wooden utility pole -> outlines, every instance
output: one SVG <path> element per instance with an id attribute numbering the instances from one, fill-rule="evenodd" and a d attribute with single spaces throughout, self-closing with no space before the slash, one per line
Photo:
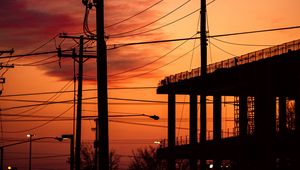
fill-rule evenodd
<path id="1" fill-rule="evenodd" d="M 207 44 L 206 25 L 206 0 L 201 0 L 201 9 L 200 13 L 201 17 L 200 21 L 201 26 L 200 27 L 200 33 L 201 39 L 200 37 L 201 43 L 201 68 L 201 76 L 203 80 L 205 80 L 207 72 Z M 204 95 L 203 93 L 200 97 L 200 141 L 201 143 L 205 143 L 206 141 L 206 132 L 207 127 L 206 118 L 207 118 L 206 99 L 205 88 L 204 90 Z M 201 170 L 205 170 L 206 168 L 206 160 L 201 160 L 200 168 Z"/>
<path id="2" fill-rule="evenodd" d="M 11 55 L 14 53 L 14 49 L 10 49 L 12 50 L 2 50 L 0 51 L 0 55 L 4 54 L 8 54 L 7 53 Z M 4 64 L 0 62 L 0 70 L 3 68 L 14 68 L 14 65 L 13 64 L 9 65 L 8 64 L 4 65 L 2 65 Z M 4 84 L 5 82 L 5 78 L 4 77 L 0 77 L 0 84 Z M 2 90 L 0 90 L 0 96 L 2 94 Z"/>
<path id="3" fill-rule="evenodd" d="M 84 55 L 83 53 L 84 43 L 84 39 L 90 39 L 88 38 L 84 38 L 83 36 L 77 37 L 73 36 L 61 35 L 60 38 L 64 38 L 79 39 L 79 55 L 76 54 L 74 49 L 73 51 L 73 54 L 62 54 L 60 48 L 58 51 L 58 57 L 70 57 L 74 58 L 75 61 L 78 56 L 78 61 L 79 66 L 78 71 L 78 92 L 77 97 L 78 95 L 77 103 L 77 107 L 76 126 L 76 132 L 75 139 L 76 137 L 75 158 L 75 170 L 80 170 L 80 165 L 81 159 L 80 155 L 81 147 L 81 130 L 82 110 L 82 94 L 83 74 L 83 58 L 96 58 L 96 56 L 92 56 Z"/>
<path id="4" fill-rule="evenodd" d="M 98 157 L 99 163 L 98 168 L 104 170 L 109 170 L 109 137 L 108 130 L 109 132 L 108 125 L 108 103 L 107 80 L 107 50 L 105 38 L 104 27 L 104 0 L 96 0 L 96 17 L 97 51 L 97 84 L 98 88 L 97 92 L 98 98 L 98 111 L 99 139 L 97 143 L 99 150 Z"/>

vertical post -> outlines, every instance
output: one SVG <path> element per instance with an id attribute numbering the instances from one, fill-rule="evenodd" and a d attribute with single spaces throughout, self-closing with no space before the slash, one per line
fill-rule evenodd
<path id="1" fill-rule="evenodd" d="M 284 137 L 286 133 L 286 97 L 281 96 L 280 98 L 279 96 L 279 131 L 281 136 Z"/>
<path id="2" fill-rule="evenodd" d="M 202 77 L 204 81 L 206 76 L 207 70 L 207 45 L 206 26 L 206 0 L 201 0 L 201 8 L 200 15 L 201 15 L 200 22 L 201 26 L 200 24 L 201 47 L 200 49 L 201 51 L 201 77 Z M 201 94 L 200 101 L 200 115 L 201 113 L 200 120 L 200 142 L 205 143 L 206 141 L 206 98 L 206 94 Z M 201 160 L 201 165 L 200 169 L 203 170 L 207 169 L 206 168 L 206 160 Z"/>
<path id="3" fill-rule="evenodd" d="M 221 101 L 221 97 L 220 95 L 216 95 L 214 96 L 213 97 L 213 140 L 217 142 L 218 144 L 221 140 L 222 136 L 221 124 L 222 121 L 221 116 L 221 108 L 222 106 Z M 221 169 L 221 160 L 218 158 L 216 159 L 214 159 L 214 169 L 219 170 Z M 219 157 L 217 155 L 215 156 Z"/>
<path id="4" fill-rule="evenodd" d="M 196 145 L 197 143 L 197 95 L 195 94 L 190 94 L 190 142 L 189 142 L 192 147 L 195 147 L 192 145 Z M 190 169 L 192 170 L 196 170 L 197 168 L 197 159 L 196 159 L 194 154 L 192 154 L 190 160 Z"/>
<path id="5" fill-rule="evenodd" d="M 29 138 L 29 170 L 31 170 L 32 156 L 32 135 L 30 135 Z"/>
<path id="6" fill-rule="evenodd" d="M 247 96 L 239 96 L 239 129 L 240 127 L 239 131 L 239 135 L 240 137 L 244 137 L 247 136 L 247 130 L 248 122 L 247 113 L 248 109 L 247 102 L 248 102 L 247 100 Z"/>
<path id="7" fill-rule="evenodd" d="M 274 141 L 275 143 L 274 137 L 275 139 L 276 127 L 276 97 L 271 95 L 265 94 L 262 94 L 255 96 L 255 134 L 254 132 L 256 139 L 256 162 L 259 170 L 271 169 L 275 169 L 275 159 L 273 151 L 275 146 Z"/>
<path id="8" fill-rule="evenodd" d="M 0 165 L 1 170 L 4 170 L 4 157 L 3 159 L 4 153 L 4 148 L 2 147 L 0 147 L 1 155 L 0 154 L 1 158 L 1 167 Z"/>
<path id="9" fill-rule="evenodd" d="M 80 164 L 81 160 L 80 156 L 81 146 L 81 127 L 82 109 L 82 86 L 83 68 L 83 36 L 80 36 L 80 43 L 79 56 L 79 60 L 78 79 L 78 94 L 77 111 L 76 130 L 76 139 L 75 160 L 75 168 L 76 170 L 80 170 Z"/>
<path id="10" fill-rule="evenodd" d="M 190 144 L 196 144 L 197 142 L 197 95 L 193 94 L 190 94 Z"/>
<path id="11" fill-rule="evenodd" d="M 175 94 L 171 93 L 169 93 L 168 96 L 168 146 L 171 152 L 174 149 L 175 145 L 176 136 L 175 133 L 176 129 L 176 125 L 175 120 L 176 120 L 175 111 L 175 104 L 176 100 L 175 98 Z M 174 170 L 175 168 L 175 160 L 172 154 L 169 155 L 168 164 L 168 170 Z"/>
<path id="12" fill-rule="evenodd" d="M 95 120 L 96 127 L 95 132 L 95 141 L 94 145 L 95 153 L 95 159 L 94 157 L 95 161 L 94 159 L 95 163 L 95 169 L 97 170 L 97 169 L 99 166 L 98 162 L 99 163 L 98 157 L 99 151 L 99 146 L 98 148 L 99 142 L 99 135 L 98 137 L 99 130 L 99 126 L 98 124 L 99 122 L 97 117 Z"/>
<path id="13" fill-rule="evenodd" d="M 216 141 L 220 141 L 221 139 L 221 96 L 217 95 L 213 96 L 213 139 Z"/>
<path id="14" fill-rule="evenodd" d="M 70 170 L 74 170 L 74 135 L 72 135 L 70 139 L 71 140 L 70 143 L 71 141 L 70 146 Z"/>
<path id="15" fill-rule="evenodd" d="M 300 96 L 296 96 L 295 99 L 295 126 L 296 136 L 299 136 L 300 132 Z"/>
<path id="16" fill-rule="evenodd" d="M 108 122 L 108 107 L 107 76 L 107 56 L 105 36 L 104 29 L 104 0 L 96 0 L 96 21 L 97 43 L 97 84 L 98 88 L 97 92 L 98 98 L 98 104 L 99 138 L 99 169 L 105 170 L 109 170 L 109 145 Z"/>
<path id="17" fill-rule="evenodd" d="M 286 108 L 287 106 L 286 101 L 286 97 L 284 96 L 280 96 L 279 99 L 279 128 L 280 140 L 286 140 L 286 134 L 287 130 L 286 121 Z M 287 169 L 287 159 L 286 155 L 284 151 L 283 150 L 279 156 L 279 165 L 280 169 Z"/>

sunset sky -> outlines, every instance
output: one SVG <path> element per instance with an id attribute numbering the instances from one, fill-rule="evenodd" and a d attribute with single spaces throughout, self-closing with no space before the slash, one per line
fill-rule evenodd
<path id="1" fill-rule="evenodd" d="M 200 0 L 132 0 L 128 1 L 108 0 L 105 3 L 105 20 L 108 50 L 108 57 L 109 115 L 138 114 L 158 115 L 161 119 L 157 121 L 144 117 L 110 118 L 109 126 L 110 148 L 121 156 L 120 168 L 125 169 L 129 163 L 132 150 L 150 145 L 154 146 L 154 141 L 163 139 L 167 137 L 167 104 L 162 102 L 139 102 L 135 100 L 160 101 L 167 101 L 167 95 L 156 95 L 156 88 L 159 81 L 166 76 L 199 67 L 199 40 L 181 41 L 119 47 L 118 44 L 194 37 L 199 36 L 199 17 Z M 7 58 L 8 54 L 1 54 L 0 63 L 7 64 L 14 64 L 16 68 L 0 69 L 0 75 L 6 79 L 6 83 L 0 86 L 3 91 L 0 101 L 1 116 L 0 127 L 0 146 L 28 139 L 25 134 L 35 134 L 34 138 L 45 137 L 52 137 L 73 133 L 73 102 L 35 106 L 28 106 L 50 102 L 73 100 L 73 93 L 61 93 L 74 90 L 73 77 L 73 60 L 64 58 L 59 59 L 55 53 L 44 55 Z M 42 52 L 55 51 L 59 46 L 63 49 L 70 49 L 78 44 L 71 39 L 65 40 L 58 37 L 58 33 L 67 33 L 71 35 L 82 35 L 85 9 L 80 0 L 49 1 L 41 0 L 11 0 L 2 2 L 0 9 L 0 50 L 15 49 L 14 55 Z M 300 26 L 299 0 L 211 0 L 207 0 L 208 35 L 214 35 L 295 26 Z M 217 39 L 208 39 L 208 64 L 238 56 L 257 50 L 290 41 L 300 39 L 300 29 L 287 30 L 235 36 L 221 37 Z M 32 165 L 33 169 L 42 169 L 47 165 L 46 169 L 65 169 L 69 166 L 66 162 L 69 152 L 69 145 L 68 141 L 61 143 L 57 141 L 47 139 L 33 143 L 33 158 Z M 28 165 L 28 144 L 24 144 L 5 149 L 5 166 L 12 165 L 24 170 Z M 84 87 L 83 98 L 96 97 L 96 59 L 89 59 L 84 64 Z M 188 133 L 189 105 L 177 104 L 176 111 L 178 129 L 176 135 L 185 137 Z M 82 133 L 82 139 L 83 143 L 93 144 L 95 133 L 90 129 L 95 127 L 94 120 L 83 120 Z M 232 130 L 233 109 L 231 105 L 223 105 L 223 130 Z M 96 99 L 84 100 L 83 109 L 83 116 L 92 115 L 97 115 Z M 95 31 L 95 8 L 92 8 L 88 18 L 90 30 Z M 86 46 L 88 51 L 95 51 L 95 42 L 87 42 Z M 208 110 L 208 130 L 212 130 L 211 125 L 211 110 L 209 105 Z M 176 100 L 188 102 L 188 96 L 178 96 Z M 57 121 L 62 118 L 71 118 L 66 121 Z M 229 43 L 237 43 L 245 45 L 234 45 Z M 36 93 L 54 92 L 45 94 Z"/>

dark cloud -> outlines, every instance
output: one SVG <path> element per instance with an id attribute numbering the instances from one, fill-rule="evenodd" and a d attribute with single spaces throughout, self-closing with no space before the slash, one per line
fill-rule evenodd
<path id="1" fill-rule="evenodd" d="M 37 42 L 40 42 L 47 38 L 65 30 L 74 29 L 80 22 L 77 21 L 71 16 L 63 14 L 57 14 L 46 12 L 39 11 L 31 9 L 30 6 L 35 3 L 29 3 L 23 0 L 15 0 L 11 1 L 7 1 L 1 4 L 0 16 L 0 35 L 1 39 L 0 44 L 1 47 L 14 47 L 15 49 L 19 49 L 32 48 L 31 45 Z"/>
<path id="2" fill-rule="evenodd" d="M 37 8 L 33 8 L 27 3 L 33 0 L 14 0 L 2 5 L 0 12 L 0 16 L 8 16 L 0 18 L 0 36 L 1 37 L 0 47 L 28 48 L 34 49 L 33 44 L 45 42 L 44 38 L 48 38 L 60 32 L 81 32 L 82 28 L 82 20 L 79 19 L 78 15 L 84 15 L 83 10 L 79 12 L 76 16 L 72 15 L 76 12 L 52 12 L 55 6 L 50 4 L 58 3 L 55 1 L 40 4 L 49 5 L 49 9 L 42 7 L 46 10 L 37 10 Z M 123 72 L 135 68 L 140 67 L 154 60 L 161 55 L 161 51 L 165 51 L 166 47 L 162 46 L 149 45 L 145 46 L 137 46 L 125 47 L 115 50 L 108 51 L 108 70 L 110 75 Z M 152 0 L 133 0 L 129 2 L 116 0 L 112 0 L 105 3 L 105 22 L 109 25 L 129 17 L 139 12 L 156 2 Z M 140 15 L 120 24 L 106 29 L 106 33 L 109 35 L 125 32 L 145 25 L 157 19 L 161 15 L 156 7 Z M 58 63 L 42 66 L 41 69 L 44 70 L 46 75 L 58 77 L 62 80 L 70 80 L 73 76 L 73 62 L 69 59 L 62 59 L 60 68 Z M 135 81 L 134 76 L 149 71 L 157 65 L 164 64 L 159 61 L 151 65 L 127 72 L 114 77 L 110 77 L 109 81 L 113 84 L 129 83 Z M 108 44 L 138 41 L 143 41 L 161 39 L 167 37 L 164 33 L 159 31 L 155 31 L 147 34 L 134 37 L 126 37 L 122 39 L 109 39 Z M 85 80 L 91 82 L 95 82 L 96 70 L 96 61 L 93 59 L 84 64 L 84 70 Z M 157 78 L 160 72 L 152 72 L 141 77 L 143 78 Z M 92 10 L 90 16 L 90 26 L 93 31 L 94 25 L 95 10 Z M 156 27 L 156 23 L 136 32 L 150 29 Z M 63 47 L 67 47 L 64 42 Z M 76 7 L 75 11 L 79 9 Z M 139 75 L 137 78 L 141 78 Z"/>

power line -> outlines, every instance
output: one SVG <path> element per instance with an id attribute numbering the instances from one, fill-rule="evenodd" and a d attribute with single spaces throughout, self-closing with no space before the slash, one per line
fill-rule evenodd
<path id="1" fill-rule="evenodd" d="M 124 32 L 116 34 L 109 35 L 109 37 L 112 37 L 117 38 L 119 36 L 129 33 L 139 30 L 155 23 L 166 17 L 170 15 L 184 6 L 192 0 L 188 0 L 182 4 L 166 14 L 159 18 L 147 24 L 137 28 L 133 29 L 129 31 Z"/>
<path id="2" fill-rule="evenodd" d="M 186 15 L 175 20 L 165 24 L 156 28 L 151 29 L 137 33 L 130 34 L 121 36 L 113 37 L 110 38 L 121 38 L 125 37 L 134 36 L 140 35 L 154 31 L 168 26 L 178 22 L 186 18 L 199 11 L 200 11 L 201 8 L 195 10 L 194 11 L 189 13 Z M 211 4 L 217 0 L 213 0 L 207 4 L 207 6 Z"/>
<path id="3" fill-rule="evenodd" d="M 57 38 L 59 34 L 57 34 L 52 38 L 48 40 L 48 41 L 36 48 L 30 52 L 28 53 L 33 53 L 37 51 L 42 48 L 48 44 L 52 41 L 56 39 Z M 13 59 L 11 62 L 18 60 L 23 57 L 25 56 L 20 56 L 16 59 Z"/>
<path id="4" fill-rule="evenodd" d="M 248 46 L 266 46 L 270 47 L 271 46 L 275 46 L 273 45 L 256 44 L 251 44 L 239 43 L 231 42 L 223 40 L 216 38 L 212 38 L 212 39 L 225 43 L 233 45 Z"/>
<path id="5" fill-rule="evenodd" d="M 56 51 L 50 51 L 40 52 L 30 53 L 17 55 L 7 56 L 0 57 L 0 59 L 9 58 L 16 58 L 28 56 L 40 55 L 47 54 L 52 54 L 57 53 L 57 49 Z M 62 50 L 62 52 L 73 51 L 71 50 Z"/>
<path id="6" fill-rule="evenodd" d="M 186 40 L 180 44 L 168 52 L 154 60 L 143 65 L 136 67 L 135 67 L 131 69 L 126 70 L 121 72 L 109 75 L 109 77 L 112 77 L 126 73 L 131 72 L 135 70 L 137 70 L 152 64 L 158 61 L 167 56 L 183 45 L 187 42 L 189 41 L 187 40 Z M 191 36 L 193 37 L 196 35 Z"/>
<path id="7" fill-rule="evenodd" d="M 112 80 L 114 81 L 117 81 L 127 79 L 134 78 L 138 77 L 143 76 L 157 70 L 162 68 L 168 65 L 173 63 L 179 59 L 185 56 L 189 53 L 193 51 L 195 49 L 199 47 L 201 45 L 198 45 L 195 47 L 191 50 L 190 50 L 182 55 L 167 63 L 161 66 L 155 68 L 146 72 L 139 74 L 138 74 L 131 76 L 126 77 L 117 79 Z"/>
<path id="8" fill-rule="evenodd" d="M 64 91 L 56 91 L 46 92 L 30 93 L 14 94 L 2 95 L 1 94 L 0 99 L 3 97 L 15 97 L 24 96 L 41 95 L 45 95 L 57 93 L 72 93 L 75 91 L 73 90 L 66 90 Z M 144 87 L 117 87 L 107 88 L 110 90 L 138 90 L 151 89 L 155 89 L 158 87 L 146 86 Z M 95 91 L 98 89 L 84 89 L 83 91 L 87 92 L 91 91 Z"/>
<path id="9" fill-rule="evenodd" d="M 214 44 L 215 43 L 210 42 L 211 46 L 212 44 L 213 46 L 227 54 L 228 54 L 232 56 L 239 56 L 234 54 L 233 54 L 221 48 Z"/>
<path id="10" fill-rule="evenodd" d="M 168 26 L 180 21 L 186 18 L 199 11 L 200 9 L 199 7 L 199 9 L 192 11 L 194 12 L 188 13 L 188 14 L 173 21 L 165 24 L 161 26 L 151 29 L 137 33 L 129 34 L 121 36 L 113 37 L 108 37 L 111 38 L 122 38 L 127 37 L 140 35 L 154 31 Z"/>
<path id="11" fill-rule="evenodd" d="M 152 41 L 136 42 L 128 43 L 112 44 L 107 46 L 111 46 L 111 48 L 107 50 L 119 48 L 127 46 L 138 45 L 152 44 L 163 43 L 172 42 L 189 40 L 200 39 L 200 37 L 190 37 L 188 38 L 182 38 L 172 39 L 160 40 Z M 298 29 L 300 28 L 300 26 L 292 26 L 290 27 L 286 27 L 270 29 L 259 30 L 240 32 L 223 34 L 208 36 L 206 37 L 211 38 L 222 37 L 239 35 L 250 34 L 268 32 L 283 30 Z"/>
<path id="12" fill-rule="evenodd" d="M 58 118 L 65 114 L 66 113 L 75 106 L 71 105 L 73 106 L 70 107 L 66 110 L 52 119 L 47 121 L 47 122 L 44 123 L 39 125 L 25 130 L 13 131 L 3 131 L 3 133 L 21 133 L 31 131 L 42 127 L 45 126 L 50 123 L 54 121 Z"/>
<path id="13" fill-rule="evenodd" d="M 157 2 L 148 7 L 141 11 L 129 17 L 117 22 L 107 26 L 104 28 L 106 29 L 110 27 L 112 27 L 116 25 L 120 24 L 133 18 L 147 11 L 157 5 L 164 1 L 165 0 L 161 0 Z"/>

